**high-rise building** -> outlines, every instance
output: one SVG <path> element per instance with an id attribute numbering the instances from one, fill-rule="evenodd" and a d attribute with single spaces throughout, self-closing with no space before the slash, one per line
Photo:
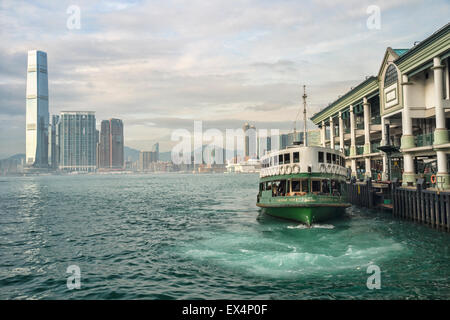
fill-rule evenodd
<path id="1" fill-rule="evenodd" d="M 259 158 L 267 153 L 271 151 L 271 138 L 270 136 L 268 137 L 261 137 L 257 140 L 259 140 L 258 151 L 258 158 Z"/>
<path id="2" fill-rule="evenodd" d="M 26 99 L 26 165 L 38 168 L 48 168 L 48 129 L 49 125 L 48 86 L 47 61 L 47 54 L 41 51 L 33 50 L 28 52 L 27 78 Z"/>
<path id="3" fill-rule="evenodd" d="M 155 152 L 156 161 L 159 161 L 159 144 L 158 142 L 154 144 L 152 148 L 152 151 Z"/>
<path id="4" fill-rule="evenodd" d="M 61 170 L 68 171 L 95 171 L 96 167 L 96 125 L 95 112 L 90 111 L 84 112 L 75 112 L 65 111 L 60 113 L 59 130 L 60 160 L 59 167 Z"/>
<path id="5" fill-rule="evenodd" d="M 139 161 L 139 170 L 142 171 L 154 171 L 154 166 L 153 166 L 158 160 L 156 159 L 157 155 L 157 153 L 153 151 L 142 151 L 140 152 Z"/>
<path id="6" fill-rule="evenodd" d="M 101 129 L 99 138 L 98 157 L 99 155 L 98 164 L 99 168 L 110 169 L 123 169 L 124 165 L 124 143 L 123 124 L 122 120 L 118 119 L 111 119 L 107 120 L 103 120 L 101 123 Z"/>
<path id="7" fill-rule="evenodd" d="M 59 115 L 53 115 L 52 117 L 52 121 L 49 127 L 48 136 L 49 141 L 48 144 L 48 163 L 49 167 L 53 169 L 57 169 L 59 165 L 59 132 L 58 128 L 59 122 Z"/>
<path id="8" fill-rule="evenodd" d="M 250 127 L 249 123 L 245 123 L 242 129 L 243 129 L 244 137 L 245 141 L 244 142 L 244 157 L 248 157 L 250 153 L 249 148 L 249 137 L 247 132 L 250 128 Z"/>

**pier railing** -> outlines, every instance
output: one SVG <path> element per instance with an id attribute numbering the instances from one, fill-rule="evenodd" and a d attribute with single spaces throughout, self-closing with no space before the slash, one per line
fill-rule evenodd
<path id="1" fill-rule="evenodd" d="M 370 180 L 363 182 L 359 182 L 352 180 L 347 185 L 348 199 L 351 204 L 372 209 L 383 209 L 392 210 L 393 216 L 402 219 L 408 220 L 427 225 L 431 227 L 450 232 L 450 191 L 442 191 L 434 189 L 426 189 L 424 181 L 419 180 L 416 187 L 401 187 L 398 182 L 386 183 L 374 183 Z"/>
<path id="2" fill-rule="evenodd" d="M 424 184 L 418 182 L 417 188 L 411 187 L 398 187 L 394 185 L 392 195 L 393 193 L 393 214 L 394 216 L 414 221 L 428 225 L 432 227 L 450 231 L 450 191 L 441 191 L 433 189 L 423 189 Z"/>

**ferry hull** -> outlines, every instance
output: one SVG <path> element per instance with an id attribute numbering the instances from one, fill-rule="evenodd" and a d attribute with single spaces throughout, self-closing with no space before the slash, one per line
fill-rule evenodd
<path id="1" fill-rule="evenodd" d="M 333 219 L 342 216 L 345 212 L 345 208 L 348 206 L 322 206 L 300 207 L 262 207 L 262 213 L 275 217 L 283 219 L 297 221 L 309 225 L 320 222 Z"/>

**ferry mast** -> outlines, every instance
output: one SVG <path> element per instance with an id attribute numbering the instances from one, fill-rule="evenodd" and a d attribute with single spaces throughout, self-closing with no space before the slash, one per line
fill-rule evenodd
<path id="1" fill-rule="evenodd" d="M 306 91 L 306 87 L 307 86 L 303 85 L 303 90 L 304 92 L 302 98 L 303 96 L 304 112 L 303 110 L 304 120 L 304 124 L 303 135 L 304 145 L 306 148 L 307 144 L 307 129 L 306 125 L 307 121 L 306 110 L 306 100 L 307 96 Z"/>

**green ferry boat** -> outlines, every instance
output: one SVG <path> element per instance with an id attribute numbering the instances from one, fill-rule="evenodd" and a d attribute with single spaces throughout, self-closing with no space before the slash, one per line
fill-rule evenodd
<path id="1" fill-rule="evenodd" d="M 259 191 L 257 198 L 257 206 L 261 208 L 263 213 L 280 218 L 292 220 L 304 223 L 309 226 L 314 223 L 331 219 L 342 215 L 347 207 L 352 206 L 347 200 L 346 180 L 348 175 L 348 170 L 345 166 L 345 158 L 343 153 L 332 148 L 313 146 L 308 146 L 306 125 L 307 121 L 306 102 L 306 86 L 303 86 L 303 106 L 304 126 L 303 131 L 304 143 L 302 147 L 299 142 L 294 142 L 294 145 L 283 150 L 271 152 L 261 158 L 261 165 Z M 297 132 L 294 125 L 294 134 Z"/>
<path id="2" fill-rule="evenodd" d="M 261 158 L 261 165 L 259 191 L 257 198 L 257 206 L 261 208 L 263 213 L 280 218 L 302 222 L 309 226 L 314 223 L 331 219 L 342 215 L 350 204 L 347 200 L 346 189 L 347 168 L 345 168 L 345 156 L 339 151 L 324 147 L 295 145 L 282 150 L 267 154 Z"/>

